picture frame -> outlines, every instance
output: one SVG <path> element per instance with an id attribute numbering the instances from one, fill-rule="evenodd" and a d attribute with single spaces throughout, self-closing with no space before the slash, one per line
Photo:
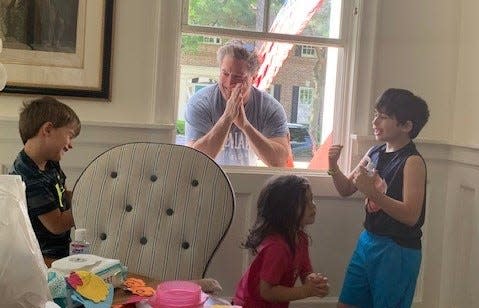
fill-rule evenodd
<path id="1" fill-rule="evenodd" d="M 79 0 L 42 1 L 24 0 L 7 0 L 8 5 L 0 16 L 0 39 L 3 34 L 3 51 L 0 55 L 0 62 L 4 64 L 7 72 L 7 83 L 3 92 L 21 94 L 33 94 L 96 98 L 108 100 L 110 96 L 111 53 L 114 0 L 97 0 L 93 1 Z"/>

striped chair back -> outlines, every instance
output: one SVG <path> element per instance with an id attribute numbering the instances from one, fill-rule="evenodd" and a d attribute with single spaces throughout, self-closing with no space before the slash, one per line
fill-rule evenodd
<path id="1" fill-rule="evenodd" d="M 129 272 L 163 280 L 186 279 L 197 279 L 204 276 L 214 253 L 218 248 L 231 224 L 235 203 L 232 187 L 226 175 L 214 161 L 204 154 L 192 148 L 178 145 L 141 142 L 125 144 L 112 148 L 95 158 L 82 173 L 74 187 L 72 205 L 76 228 L 86 228 L 91 246 L 92 254 L 119 260 L 128 267 Z"/>

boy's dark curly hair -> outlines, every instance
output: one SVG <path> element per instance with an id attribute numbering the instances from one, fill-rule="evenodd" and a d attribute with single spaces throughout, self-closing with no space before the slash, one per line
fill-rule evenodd
<path id="1" fill-rule="evenodd" d="M 378 99 L 375 108 L 376 110 L 396 119 L 400 124 L 404 124 L 408 121 L 411 121 L 413 126 L 408 136 L 412 139 L 416 137 L 427 122 L 429 117 L 429 112 L 427 104 L 423 99 L 404 89 L 400 89 L 390 88 L 383 93 Z"/>

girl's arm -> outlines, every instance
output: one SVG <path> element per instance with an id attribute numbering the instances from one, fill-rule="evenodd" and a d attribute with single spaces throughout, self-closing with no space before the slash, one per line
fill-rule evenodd
<path id="1" fill-rule="evenodd" d="M 301 286 L 295 287 L 287 287 L 280 285 L 272 285 L 260 279 L 260 294 L 263 299 L 269 302 L 287 302 L 302 299 L 313 296 L 324 297 L 328 293 L 323 289 L 316 287 L 312 281 L 307 279 L 305 283 Z"/>

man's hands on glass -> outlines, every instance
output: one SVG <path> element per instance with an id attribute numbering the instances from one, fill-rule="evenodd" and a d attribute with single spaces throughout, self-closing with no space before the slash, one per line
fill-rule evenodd
<path id="1" fill-rule="evenodd" d="M 226 104 L 226 107 L 224 112 L 224 116 L 226 116 L 228 120 L 234 123 L 239 129 L 243 130 L 249 122 L 246 117 L 244 106 L 244 102 L 246 90 L 245 87 L 245 83 L 237 83 L 234 87 L 230 96 Z"/>

